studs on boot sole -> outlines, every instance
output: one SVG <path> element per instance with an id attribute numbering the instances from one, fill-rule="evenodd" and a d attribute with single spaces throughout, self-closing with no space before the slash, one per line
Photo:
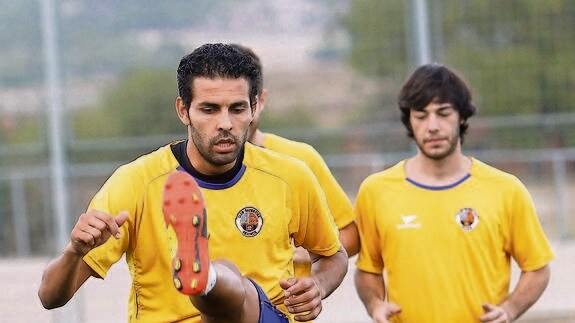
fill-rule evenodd
<path id="1" fill-rule="evenodd" d="M 179 278 L 178 279 L 177 277 L 173 279 L 173 281 L 174 285 L 177 290 L 181 290 L 183 287 L 183 286 Z"/>
<path id="2" fill-rule="evenodd" d="M 182 263 L 180 259 L 175 259 L 173 265 L 175 271 L 180 271 L 182 266 Z"/>

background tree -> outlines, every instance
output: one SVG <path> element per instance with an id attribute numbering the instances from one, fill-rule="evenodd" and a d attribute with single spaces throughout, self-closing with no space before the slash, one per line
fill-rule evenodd
<path id="1" fill-rule="evenodd" d="M 575 2 L 568 0 L 513 0 L 495 3 L 478 0 L 429 0 L 428 5 L 431 16 L 430 28 L 440 32 L 432 32 L 432 45 L 434 52 L 434 61 L 442 62 L 460 71 L 473 86 L 482 115 L 496 115 L 525 114 L 574 111 L 575 87 L 574 79 L 575 57 L 572 50 L 558 50 L 559 46 L 564 49 L 575 49 Z M 407 75 L 403 40 L 407 16 L 402 2 L 374 0 L 354 1 L 342 24 L 350 36 L 349 62 L 357 70 L 367 75 L 374 75 L 383 79 L 390 79 L 398 70 Z"/>
<path id="2" fill-rule="evenodd" d="M 180 124 L 174 109 L 174 102 L 177 95 L 176 75 L 172 70 L 162 69 L 142 69 L 129 72 L 112 84 L 105 90 L 100 103 L 88 109 L 82 109 L 76 113 L 74 120 L 74 133 L 80 138 L 105 138 L 147 136 L 175 133 L 182 133 L 184 127 Z"/>

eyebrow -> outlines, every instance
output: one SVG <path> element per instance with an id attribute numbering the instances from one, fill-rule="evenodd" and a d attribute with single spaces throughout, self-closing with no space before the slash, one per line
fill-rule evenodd
<path id="1" fill-rule="evenodd" d="M 444 111 L 448 109 L 455 109 L 454 105 L 450 103 L 440 103 L 436 110 L 434 110 L 438 112 L 440 111 Z M 413 111 L 413 113 L 431 113 L 426 109 L 424 108 L 420 110 L 416 109 L 412 109 Z"/>
<path id="2" fill-rule="evenodd" d="M 219 108 L 220 106 L 219 104 L 208 102 L 200 102 L 198 105 L 198 106 L 203 107 L 215 108 Z"/>
<path id="3" fill-rule="evenodd" d="M 231 104 L 230 103 L 230 108 L 235 107 L 241 106 L 245 107 L 249 107 L 250 106 L 249 102 L 245 101 L 239 101 L 235 102 Z"/>
<path id="4" fill-rule="evenodd" d="M 453 104 L 449 103 L 443 103 L 439 105 L 438 110 L 440 109 L 453 108 L 454 108 Z"/>
<path id="5" fill-rule="evenodd" d="M 203 107 L 214 108 L 218 108 L 222 106 L 219 104 L 207 101 L 205 101 L 203 102 L 198 103 L 198 106 Z M 239 101 L 237 101 L 230 104 L 229 107 L 231 107 L 244 106 L 249 107 L 249 103 L 247 101 L 243 100 Z"/>
<path id="6" fill-rule="evenodd" d="M 455 109 L 455 107 L 450 103 L 442 103 L 434 110 L 437 111 L 443 111 L 449 109 Z M 425 108 L 424 110 L 420 110 L 423 112 L 428 112 Z"/>

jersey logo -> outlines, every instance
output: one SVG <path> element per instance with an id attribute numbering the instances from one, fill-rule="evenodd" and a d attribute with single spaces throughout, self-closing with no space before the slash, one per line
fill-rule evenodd
<path id="1" fill-rule="evenodd" d="M 417 228 L 421 227 L 421 223 L 417 222 L 413 222 L 417 219 L 417 215 L 401 215 L 401 216 L 403 223 L 398 224 L 397 227 L 399 229 L 404 229 Z"/>
<path id="2" fill-rule="evenodd" d="M 235 219 L 236 226 L 242 234 L 246 237 L 253 237 L 257 235 L 261 231 L 263 224 L 263 219 L 259 210 L 254 207 L 243 207 L 238 213 Z"/>
<path id="3" fill-rule="evenodd" d="M 479 222 L 479 217 L 476 212 L 476 211 L 471 208 L 462 208 L 457 214 L 455 218 L 456 223 L 464 230 L 466 231 L 470 231 L 474 229 L 477 225 Z"/>

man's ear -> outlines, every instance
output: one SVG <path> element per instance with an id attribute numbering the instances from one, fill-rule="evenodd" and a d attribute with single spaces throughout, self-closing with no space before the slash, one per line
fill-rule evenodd
<path id="1" fill-rule="evenodd" d="M 258 105 L 259 103 L 258 109 L 259 107 L 262 111 L 264 108 L 265 103 L 267 96 L 267 91 L 266 89 L 262 89 L 262 91 L 258 96 Z"/>
<path id="2" fill-rule="evenodd" d="M 190 121 L 188 114 L 188 109 L 185 104 L 182 98 L 178 96 L 175 101 L 175 106 L 176 112 L 179 118 L 184 125 L 187 126 L 189 125 Z"/>
<path id="3" fill-rule="evenodd" d="M 267 90 L 262 88 L 262 92 L 256 96 L 256 102 L 257 103 L 252 106 L 252 114 L 254 118 L 259 118 L 260 113 L 264 110 L 266 98 L 267 96 Z"/>

